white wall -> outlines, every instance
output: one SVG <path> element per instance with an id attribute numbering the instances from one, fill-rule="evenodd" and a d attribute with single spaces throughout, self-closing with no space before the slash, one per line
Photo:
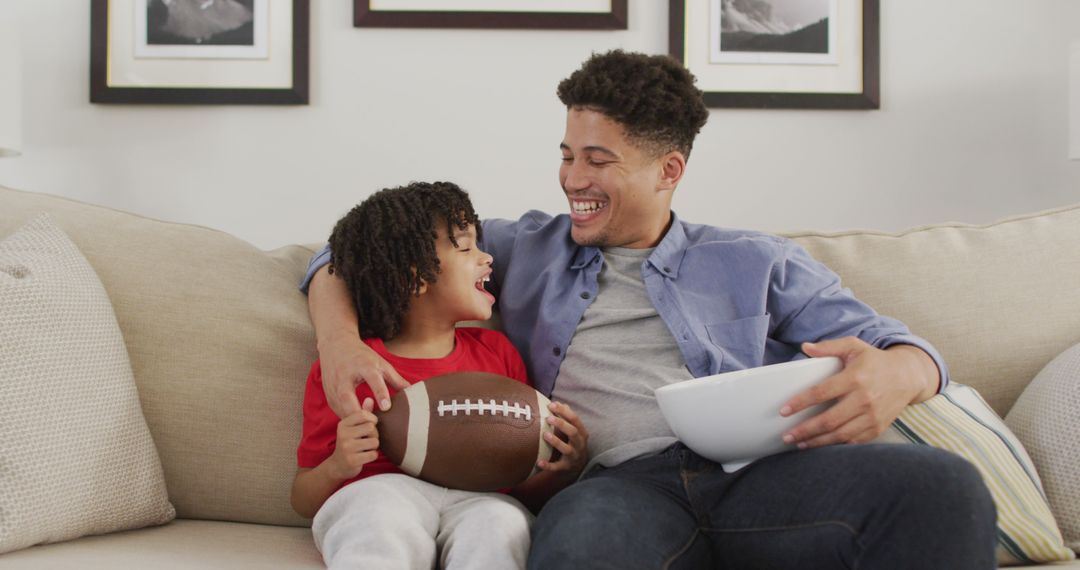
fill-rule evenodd
<path id="1" fill-rule="evenodd" d="M 529 208 L 564 211 L 556 175 L 565 112 L 554 94 L 556 84 L 592 52 L 616 47 L 663 54 L 667 45 L 667 1 L 630 0 L 630 30 L 617 32 L 402 30 L 353 29 L 351 0 L 312 0 L 311 105 L 303 107 L 245 107 L 93 105 L 88 103 L 89 2 L 85 0 L 0 0 L 0 13 L 20 18 L 24 34 L 24 156 L 0 160 L 0 185 L 67 196 L 166 219 L 195 223 L 226 230 L 265 248 L 323 240 L 337 217 L 373 190 L 414 180 L 450 179 L 469 189 L 482 215 L 512 217 Z M 871 228 L 890 230 L 949 220 L 975 223 L 1080 201 L 1080 161 L 1068 161 L 1068 55 L 1070 42 L 1080 39 L 1080 3 L 1075 0 L 882 0 L 882 110 L 869 112 L 714 110 L 696 145 L 688 173 L 675 198 L 675 209 L 692 221 L 769 230 Z"/>

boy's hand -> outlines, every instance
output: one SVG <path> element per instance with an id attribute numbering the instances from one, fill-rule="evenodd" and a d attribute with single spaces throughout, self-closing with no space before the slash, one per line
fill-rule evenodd
<path id="1" fill-rule="evenodd" d="M 577 414 L 566 403 L 554 402 L 549 404 L 549 408 L 553 415 L 546 420 L 555 428 L 556 434 L 545 433 L 544 438 L 558 453 L 553 456 L 554 461 L 538 461 L 537 466 L 545 471 L 556 472 L 576 478 L 584 468 L 588 460 L 588 451 L 587 446 L 589 434 Z"/>
<path id="2" fill-rule="evenodd" d="M 539 472 L 512 489 L 510 493 L 534 513 L 538 513 L 545 503 L 554 495 L 574 482 L 580 475 L 587 463 L 588 457 L 588 432 L 575 412 L 566 403 L 549 403 L 549 410 L 554 414 L 546 420 L 556 429 L 555 434 L 545 432 L 544 438 L 555 450 L 551 461 L 538 461 Z"/>
<path id="3" fill-rule="evenodd" d="M 332 470 L 335 477 L 341 480 L 351 479 L 361 472 L 364 466 L 376 459 L 379 443 L 376 425 L 378 420 L 372 412 L 375 403 L 368 397 L 364 402 L 361 410 L 339 421 L 337 431 L 336 447 L 329 460 L 333 466 Z"/>

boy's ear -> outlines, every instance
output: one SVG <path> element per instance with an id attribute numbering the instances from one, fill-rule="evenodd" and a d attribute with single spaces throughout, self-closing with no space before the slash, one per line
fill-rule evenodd
<path id="1" fill-rule="evenodd" d="M 428 286 L 427 282 L 423 279 L 419 279 L 419 283 L 415 293 L 416 296 L 419 296 L 427 292 Z M 411 265 L 410 270 L 413 276 L 416 277 L 417 273 L 417 268 Z"/>

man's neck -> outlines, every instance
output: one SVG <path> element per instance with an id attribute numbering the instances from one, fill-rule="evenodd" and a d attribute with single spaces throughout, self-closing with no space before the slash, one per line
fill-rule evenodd
<path id="1" fill-rule="evenodd" d="M 384 342 L 386 349 L 392 354 L 406 358 L 425 359 L 443 358 L 451 354 L 455 347 L 455 330 L 454 323 L 449 323 L 444 320 L 426 319 L 416 315 L 410 310 L 411 319 L 407 316 L 403 322 L 401 331 L 392 339 Z"/>

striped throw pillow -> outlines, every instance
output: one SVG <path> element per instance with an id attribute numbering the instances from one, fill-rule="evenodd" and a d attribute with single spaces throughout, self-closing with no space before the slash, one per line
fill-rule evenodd
<path id="1" fill-rule="evenodd" d="M 909 406 L 877 441 L 884 442 L 925 444 L 956 453 L 975 465 L 990 490 L 997 508 L 998 540 L 997 559 L 1000 566 L 1071 560 L 1076 556 L 1065 544 L 1049 507 L 1041 483 L 1032 461 L 1017 438 L 974 389 L 965 385 L 953 383 L 944 392 L 922 403 Z"/>

